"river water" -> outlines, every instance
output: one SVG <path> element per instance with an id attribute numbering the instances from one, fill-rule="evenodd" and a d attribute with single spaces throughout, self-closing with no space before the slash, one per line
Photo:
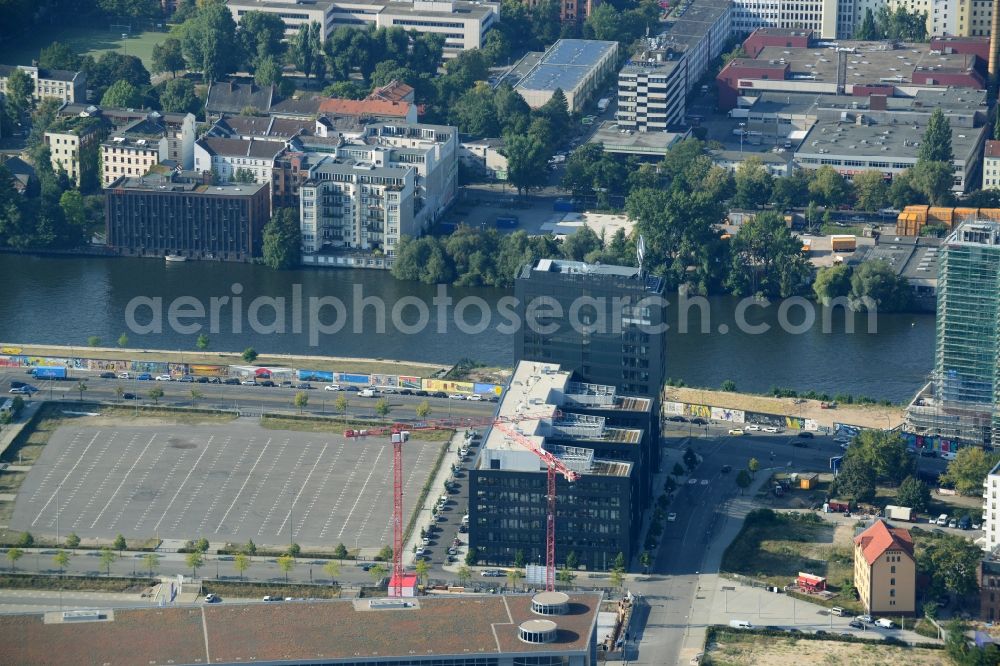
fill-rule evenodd
<path id="1" fill-rule="evenodd" d="M 205 316 L 179 320 L 181 324 L 202 323 L 213 350 L 238 351 L 250 346 L 263 353 L 291 353 L 414 360 L 447 363 L 468 357 L 491 364 L 511 365 L 513 358 L 513 337 L 501 331 L 504 321 L 495 305 L 509 293 L 502 290 L 447 288 L 453 304 L 472 303 L 461 316 L 431 300 L 439 294 L 436 286 L 399 282 L 383 271 L 313 269 L 277 272 L 259 266 L 209 262 L 168 263 L 149 259 L 100 258 L 62 258 L 0 255 L 0 341 L 83 346 L 92 334 L 111 346 L 122 332 L 128 333 L 131 347 L 194 350 L 197 332 L 182 332 L 169 325 L 170 305 L 193 313 L 200 303 Z M 767 333 L 753 334 L 737 326 L 737 298 L 721 296 L 708 299 L 708 330 L 702 329 L 700 310 L 692 307 L 688 333 L 679 331 L 677 307 L 672 307 L 668 336 L 668 375 L 693 386 L 717 387 L 729 378 L 743 391 L 765 391 L 774 386 L 861 395 L 906 402 L 924 381 L 933 363 L 934 318 L 927 314 L 879 315 L 871 333 L 865 316 L 854 315 L 855 333 L 847 332 L 842 310 L 832 316 L 826 333 L 819 320 L 803 332 L 781 330 L 778 304 L 748 308 L 743 319 L 750 325 L 767 325 Z M 373 297 L 384 303 L 386 326 L 380 328 L 376 304 L 359 308 L 356 299 Z M 284 305 L 284 332 L 261 328 L 273 323 L 277 306 Z M 143 299 L 132 318 L 147 330 L 128 326 L 126 314 L 134 299 Z M 490 305 L 490 322 L 479 331 L 470 328 L 483 323 L 477 301 Z M 794 325 L 802 322 L 803 308 L 792 308 L 786 319 Z M 250 304 L 260 296 L 277 299 L 253 309 Z M 214 331 L 211 315 L 213 297 L 217 301 Z M 345 325 L 336 332 L 330 332 L 337 317 Z M 344 305 L 339 313 L 331 300 L 330 296 Z M 393 306 L 398 310 L 398 325 L 393 325 Z M 160 327 L 155 326 L 154 312 L 160 312 Z M 420 327 L 420 315 L 426 314 L 427 325 Z M 422 313 L 415 300 L 427 304 Z"/>

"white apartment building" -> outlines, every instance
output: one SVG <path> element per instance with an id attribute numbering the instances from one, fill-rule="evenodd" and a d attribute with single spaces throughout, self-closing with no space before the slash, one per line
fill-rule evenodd
<path id="1" fill-rule="evenodd" d="M 983 551 L 992 552 L 1000 543 L 1000 520 L 998 520 L 998 494 L 1000 494 L 1000 462 L 991 469 L 983 483 L 984 487 L 983 496 L 984 500 L 983 504 L 982 525 L 984 533 Z"/>
<path id="2" fill-rule="evenodd" d="M 670 54 L 658 51 L 638 54 L 620 70 L 618 78 L 618 109 L 616 118 L 618 127 L 642 132 L 651 131 L 665 131 L 669 125 L 679 124 L 684 120 L 687 89 L 686 80 L 687 61 L 683 56 L 669 61 Z"/>
<path id="3" fill-rule="evenodd" d="M 332 30 L 330 16 L 334 9 L 334 3 L 330 0 L 312 0 L 305 2 L 274 0 L 228 0 L 227 4 L 234 20 L 238 24 L 241 18 L 250 11 L 256 11 L 276 14 L 281 17 L 285 25 L 285 32 L 286 38 L 294 35 L 301 25 L 307 25 L 313 22 L 319 23 L 324 40 Z"/>
<path id="4" fill-rule="evenodd" d="M 61 118 L 44 133 L 44 140 L 50 151 L 50 161 L 53 171 L 63 170 L 74 184 L 79 187 L 83 184 L 84 178 L 97 170 L 97 161 L 98 145 L 102 137 L 107 135 L 107 128 L 99 117 L 77 117 Z"/>
<path id="5" fill-rule="evenodd" d="M 745 35 L 760 27 L 771 27 L 813 30 L 819 38 L 830 39 L 838 37 L 838 12 L 847 12 L 854 7 L 849 0 L 733 0 L 732 35 Z"/>
<path id="6" fill-rule="evenodd" d="M 36 66 L 14 66 L 0 65 L 0 93 L 6 93 L 7 79 L 15 69 L 19 69 L 28 74 L 34 83 L 32 96 L 35 101 L 46 99 L 56 99 L 66 103 L 82 102 L 86 101 L 86 75 L 82 72 L 75 72 L 63 70 L 49 70 L 40 68 Z"/>
<path id="7" fill-rule="evenodd" d="M 1000 141 L 992 140 L 987 140 L 985 143 L 983 166 L 982 189 L 1000 189 Z"/>
<path id="8" fill-rule="evenodd" d="M 275 160 L 285 147 L 282 143 L 254 138 L 247 140 L 236 138 L 226 138 L 206 136 L 196 141 L 194 149 L 194 170 L 200 173 L 212 172 L 218 180 L 225 183 L 236 181 L 238 172 L 249 173 L 257 184 L 270 184 Z"/>
<path id="9" fill-rule="evenodd" d="M 147 173 L 152 167 L 165 160 L 172 160 L 182 168 L 189 168 L 193 163 L 196 122 L 193 114 L 161 114 L 155 111 L 130 123 L 101 144 L 102 166 L 102 184 L 106 187 L 122 176 L 141 176 Z"/>

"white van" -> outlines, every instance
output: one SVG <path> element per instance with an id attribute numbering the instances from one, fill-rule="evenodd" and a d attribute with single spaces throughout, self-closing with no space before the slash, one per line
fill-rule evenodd
<path id="1" fill-rule="evenodd" d="M 943 526 L 947 525 L 948 521 L 948 514 L 941 514 L 936 521 L 937 526 Z"/>
<path id="2" fill-rule="evenodd" d="M 359 397 L 373 398 L 376 397 L 376 391 L 372 389 L 364 389 L 359 392 Z"/>
<path id="3" fill-rule="evenodd" d="M 753 629 L 753 625 L 749 621 L 741 620 L 731 620 L 729 623 L 729 627 L 735 629 Z"/>
<path id="4" fill-rule="evenodd" d="M 467 514 L 462 517 L 461 522 L 462 525 L 466 525 L 466 527 L 469 523 L 470 518 L 468 514 Z"/>
<path id="5" fill-rule="evenodd" d="M 847 611 L 841 607 L 832 607 L 830 611 L 832 615 L 839 617 L 847 615 Z"/>

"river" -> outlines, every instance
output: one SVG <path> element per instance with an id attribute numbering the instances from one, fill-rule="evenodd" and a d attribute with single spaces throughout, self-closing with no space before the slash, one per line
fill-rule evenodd
<path id="1" fill-rule="evenodd" d="M 494 306 L 508 291 L 449 287 L 447 294 L 455 304 L 474 296 L 492 307 L 490 325 L 480 332 L 459 329 L 453 309 L 444 310 L 432 302 L 438 287 L 397 281 L 383 271 L 313 269 L 277 272 L 259 266 L 209 262 L 170 263 L 145 259 L 105 258 L 64 258 L 0 255 L 0 341 L 45 344 L 84 345 L 89 336 L 98 336 L 109 346 L 125 331 L 131 347 L 194 350 L 197 332 L 183 333 L 169 327 L 169 306 L 183 296 L 204 308 L 206 315 L 180 322 L 211 324 L 211 298 L 230 297 L 216 308 L 217 331 L 208 331 L 211 350 L 238 351 L 250 346 L 263 353 L 292 353 L 399 359 L 446 363 L 469 357 L 489 364 L 508 365 L 513 362 L 513 338 L 497 329 L 503 321 Z M 781 330 L 777 304 L 747 309 L 746 323 L 770 327 L 766 334 L 747 333 L 734 324 L 738 299 L 722 296 L 708 298 L 710 325 L 703 333 L 694 317 L 688 333 L 679 332 L 675 307 L 668 336 L 668 375 L 692 386 L 716 387 L 729 378 L 743 391 L 765 391 L 774 386 L 908 401 L 933 367 L 934 319 L 930 314 L 880 315 L 876 332 L 869 333 L 865 316 L 855 315 L 855 333 L 847 333 L 842 311 L 831 318 L 830 332 L 823 332 L 819 321 L 802 333 Z M 259 296 L 283 299 L 285 332 L 269 332 L 260 328 L 274 321 L 274 307 L 265 304 L 252 314 L 250 304 Z M 386 325 L 380 333 L 375 305 L 366 306 L 363 317 L 355 317 L 355 290 L 359 297 L 376 297 L 386 304 Z M 159 331 L 130 330 L 126 322 L 127 307 L 135 298 L 145 299 L 133 316 L 140 325 L 152 325 L 154 311 L 161 313 Z M 344 304 L 345 326 L 332 334 L 310 323 L 313 309 L 322 325 L 331 325 L 339 312 L 322 297 L 333 297 Z M 413 297 L 424 303 L 428 322 L 418 334 L 399 329 L 419 324 L 420 313 Z M 481 321 L 478 307 L 466 308 L 464 319 L 473 325 Z M 787 319 L 795 325 L 802 320 L 802 310 L 793 308 Z M 241 299 L 236 331 L 233 325 L 233 298 Z M 392 325 L 393 304 L 400 313 L 401 327 Z M 301 316 L 296 317 L 295 302 L 301 303 Z M 295 319 L 302 322 L 301 330 L 293 328 Z M 192 304 L 181 304 L 190 313 Z"/>

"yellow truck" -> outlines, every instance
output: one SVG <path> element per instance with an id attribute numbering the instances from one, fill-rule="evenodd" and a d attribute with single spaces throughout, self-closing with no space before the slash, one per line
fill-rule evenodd
<path id="1" fill-rule="evenodd" d="M 856 241 L 856 236 L 852 235 L 833 235 L 830 237 L 831 241 L 831 250 L 834 252 L 851 252 L 855 251 L 857 246 Z"/>

